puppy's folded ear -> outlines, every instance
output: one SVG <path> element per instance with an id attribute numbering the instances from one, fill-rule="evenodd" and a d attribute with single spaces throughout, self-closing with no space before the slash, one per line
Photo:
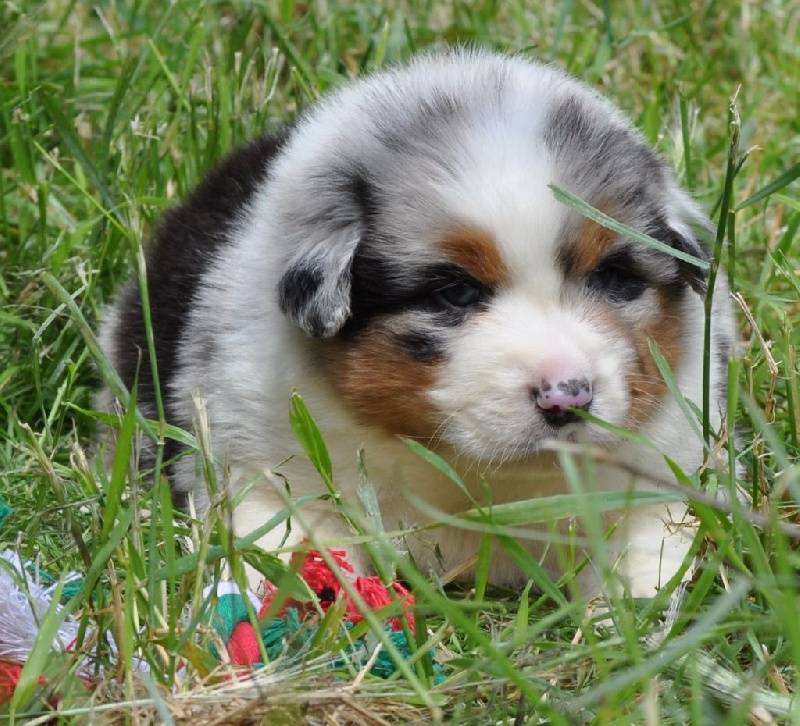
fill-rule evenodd
<path id="1" fill-rule="evenodd" d="M 278 299 L 281 311 L 310 336 L 325 338 L 334 336 L 349 318 L 351 310 L 351 268 L 355 253 L 366 232 L 370 207 L 372 200 L 371 187 L 363 173 L 351 171 L 345 174 L 332 174 L 327 179 L 321 176 L 299 193 L 306 198 L 297 212 L 285 220 L 295 241 L 296 253 L 290 258 L 278 285 Z"/>
<path id="2" fill-rule="evenodd" d="M 662 234 L 662 240 L 671 247 L 706 262 L 710 260 L 712 256 L 708 248 L 703 240 L 709 236 L 712 230 L 712 223 L 700 207 L 682 191 L 674 189 L 670 206 L 667 211 L 666 230 Z M 703 296 L 706 291 L 708 274 L 706 269 L 690 263 L 679 261 L 679 269 L 684 279 L 694 292 Z"/>
<path id="3" fill-rule="evenodd" d="M 662 240 L 671 247 L 706 262 L 711 259 L 711 255 L 707 247 L 699 238 L 698 230 L 690 229 L 683 231 L 677 230 L 671 226 Z M 702 296 L 706 293 L 708 274 L 707 270 L 696 265 L 682 260 L 678 260 L 678 266 L 681 276 L 693 291 Z"/>
<path id="4" fill-rule="evenodd" d="M 313 337 L 331 337 L 339 331 L 349 317 L 350 311 L 351 274 L 350 268 L 355 251 L 361 236 L 354 230 L 348 233 L 344 231 L 329 236 L 324 243 L 293 260 L 279 282 L 278 287 L 279 302 L 282 312 L 296 323 L 300 328 Z"/>

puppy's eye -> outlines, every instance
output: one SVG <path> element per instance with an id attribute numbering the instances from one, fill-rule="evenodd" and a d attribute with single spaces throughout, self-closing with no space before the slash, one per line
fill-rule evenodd
<path id="1" fill-rule="evenodd" d="M 445 303 L 454 307 L 467 307 L 473 305 L 478 302 L 481 296 L 481 289 L 477 284 L 465 281 L 452 284 L 442 289 L 437 292 L 437 297 Z"/>
<path id="2" fill-rule="evenodd" d="M 629 302 L 638 298 L 647 290 L 648 282 L 643 276 L 630 266 L 611 260 L 602 263 L 588 278 L 588 285 L 590 289 L 597 291 L 617 302 Z"/>

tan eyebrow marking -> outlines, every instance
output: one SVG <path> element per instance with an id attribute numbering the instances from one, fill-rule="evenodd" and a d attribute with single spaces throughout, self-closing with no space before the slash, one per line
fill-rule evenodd
<path id="1" fill-rule="evenodd" d="M 508 281 L 510 277 L 508 269 L 503 260 L 493 235 L 489 232 L 480 228 L 461 226 L 454 229 L 444 236 L 440 243 L 441 248 L 450 260 L 465 270 L 477 280 L 491 287 L 497 286 Z"/>

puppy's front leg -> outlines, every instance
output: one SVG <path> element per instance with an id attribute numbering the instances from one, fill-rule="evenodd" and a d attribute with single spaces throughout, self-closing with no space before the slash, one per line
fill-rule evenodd
<path id="1" fill-rule="evenodd" d="M 635 508 L 620 522 L 617 531 L 608 543 L 607 557 L 628 594 L 635 598 L 653 598 L 680 569 L 691 547 L 696 531 L 696 523 L 688 513 L 686 505 L 677 502 L 669 505 L 657 505 Z M 694 568 L 693 564 L 684 575 L 684 579 L 690 578 Z"/>
<path id="2" fill-rule="evenodd" d="M 293 516 L 260 537 L 255 543 L 267 553 L 276 553 L 284 561 L 288 563 L 297 547 L 305 544 L 314 549 L 344 549 L 357 575 L 366 574 L 370 569 L 366 553 L 359 547 L 347 547 L 342 545 L 343 539 L 353 535 L 343 517 L 327 502 L 316 502 L 302 508 Z M 260 492 L 250 491 L 234 513 L 234 528 L 238 537 L 246 536 L 262 526 L 284 508 L 284 504 L 277 499 L 266 497 Z M 248 584 L 253 591 L 259 592 L 265 577 L 253 568 L 247 565 Z"/>

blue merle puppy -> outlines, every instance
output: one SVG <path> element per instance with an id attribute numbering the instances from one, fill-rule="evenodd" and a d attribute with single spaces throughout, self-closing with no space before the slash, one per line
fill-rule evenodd
<path id="1" fill-rule="evenodd" d="M 551 444 L 559 439 L 605 452 L 592 470 L 597 487 L 607 492 L 657 488 L 651 479 L 631 476 L 628 464 L 661 478 L 671 476 L 665 455 L 689 473 L 702 464 L 702 445 L 666 386 L 649 349 L 656 342 L 686 399 L 702 402 L 705 275 L 702 268 L 600 226 L 557 201 L 549 185 L 556 184 L 628 226 L 704 262 L 710 255 L 697 234 L 709 222 L 660 159 L 615 107 L 582 84 L 550 66 L 482 51 L 456 51 L 419 58 L 335 90 L 284 131 L 253 141 L 224 159 L 183 203 L 165 215 L 147 252 L 147 277 L 161 389 L 169 423 L 191 430 L 202 408 L 223 479 L 231 495 L 251 484 L 233 519 L 240 536 L 262 525 L 284 506 L 285 485 L 272 471 L 278 465 L 294 496 L 324 493 L 324 485 L 292 436 L 286 409 L 293 388 L 299 389 L 321 428 L 333 459 L 336 482 L 345 498 L 355 498 L 358 481 L 357 452 L 362 446 L 387 528 L 423 526 L 436 510 L 454 514 L 471 507 L 464 492 L 409 450 L 402 437 L 417 439 L 454 464 L 474 498 L 498 504 L 562 493 L 569 489 Z M 679 568 L 694 532 L 683 503 L 639 507 L 603 516 L 615 528 L 606 555 L 633 596 L 651 596 Z M 109 311 L 100 334 L 106 351 L 129 387 L 138 373 L 140 405 L 145 416 L 156 416 L 143 319 L 138 286 L 132 281 Z M 402 540 L 424 567 L 454 569 L 476 553 L 481 534 L 454 527 L 419 532 Z M 725 409 L 724 377 L 734 338 L 732 311 L 724 281 L 718 281 L 713 312 L 712 424 L 719 425 Z M 209 505 L 207 487 L 192 455 L 172 463 L 169 475 L 176 502 L 202 513 Z M 313 534 L 320 543 L 350 534 L 330 503 L 321 501 L 302 510 L 305 527 L 293 523 L 288 545 Z M 519 539 L 556 576 L 562 561 L 546 535 L 532 528 Z M 525 578 L 500 546 L 493 553 L 491 576 L 497 584 L 519 585 Z M 589 566 L 578 577 L 587 595 L 603 589 L 596 568 Z M 278 547 L 286 533 L 281 526 L 260 540 L 267 550 Z M 620 436 L 617 428 L 632 429 L 654 445 L 650 448 Z M 368 564 L 356 548 L 349 554 L 362 571 Z M 144 444 L 142 467 L 152 464 L 152 451 Z M 113 397 L 105 391 L 100 405 L 111 410 Z"/>

